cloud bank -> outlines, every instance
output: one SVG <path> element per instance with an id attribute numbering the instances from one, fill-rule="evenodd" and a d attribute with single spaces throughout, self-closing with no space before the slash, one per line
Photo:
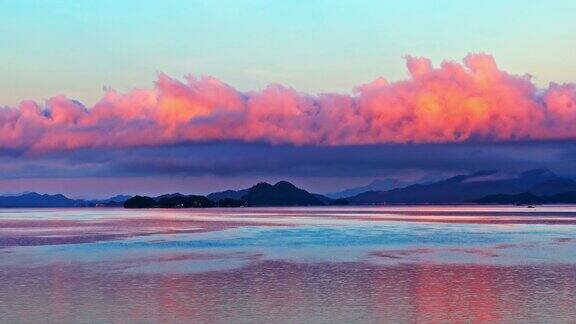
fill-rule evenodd
<path id="1" fill-rule="evenodd" d="M 51 98 L 42 104 L 24 100 L 18 107 L 0 107 L 0 149 L 37 153 L 92 148 L 148 147 L 170 144 L 233 140 L 247 142 L 324 146 L 414 143 L 492 142 L 531 140 L 576 139 L 576 84 L 551 84 L 545 89 L 538 89 L 527 75 L 519 76 L 500 70 L 491 55 L 470 53 L 462 62 L 445 61 L 435 68 L 427 58 L 406 57 L 406 64 L 411 76 L 403 81 L 389 82 L 381 78 L 357 87 L 352 95 L 338 94 L 309 95 L 280 85 L 271 85 L 260 91 L 241 92 L 215 78 L 187 76 L 183 82 L 160 73 L 154 88 L 121 93 L 109 88 L 99 102 L 89 108 L 62 95 Z"/>

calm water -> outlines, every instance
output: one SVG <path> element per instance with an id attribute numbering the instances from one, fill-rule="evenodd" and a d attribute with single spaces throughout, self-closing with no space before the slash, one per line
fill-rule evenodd
<path id="1" fill-rule="evenodd" d="M 0 209 L 0 323 L 281 323 L 446 323 L 576 323 L 576 207 L 566 206 L 528 208 L 508 207 L 441 206 L 431 207 L 224 209 L 187 210 L 61 209 Z"/>

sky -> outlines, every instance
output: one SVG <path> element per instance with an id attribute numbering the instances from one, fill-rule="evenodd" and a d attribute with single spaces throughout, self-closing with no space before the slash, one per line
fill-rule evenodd
<path id="1" fill-rule="evenodd" d="M 574 150 L 576 111 L 575 60 L 576 4 L 572 1 L 269 1 L 141 1 L 84 0 L 80 1 L 0 0 L 0 107 L 0 188 L 0 192 L 36 191 L 65 194 L 76 197 L 165 192 L 205 193 L 215 190 L 246 187 L 258 181 L 290 180 L 313 191 L 328 192 L 369 182 L 376 178 L 400 178 L 415 181 L 489 168 L 515 173 L 531 167 L 547 167 L 565 174 L 576 174 L 570 163 Z"/>

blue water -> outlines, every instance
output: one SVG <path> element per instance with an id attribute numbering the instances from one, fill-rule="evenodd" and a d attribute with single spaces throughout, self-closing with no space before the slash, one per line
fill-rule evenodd
<path id="1" fill-rule="evenodd" d="M 570 322 L 576 314 L 576 208 L 571 206 L 539 207 L 534 211 L 519 207 L 479 207 L 472 206 L 408 207 L 164 210 L 82 209 L 60 209 L 0 210 L 0 320 L 7 322 L 304 322 L 410 322 L 416 321 L 465 322 Z M 277 288 L 289 292 L 292 298 L 276 293 Z M 178 310 L 164 298 L 177 299 Z M 131 315 L 126 310 L 135 308 L 139 311 Z M 199 292 L 208 298 L 191 296 Z M 383 294 L 380 300 L 374 294 Z"/>

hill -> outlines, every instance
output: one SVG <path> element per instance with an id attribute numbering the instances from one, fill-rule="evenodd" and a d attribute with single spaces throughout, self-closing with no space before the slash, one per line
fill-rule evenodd
<path id="1" fill-rule="evenodd" d="M 0 196 L 0 207 L 3 208 L 32 207 L 81 207 L 87 204 L 82 200 L 76 200 L 68 198 L 61 194 L 52 195 L 46 194 L 39 194 L 35 192 L 29 192 L 18 195 Z"/>
<path id="2" fill-rule="evenodd" d="M 257 184 L 249 189 L 248 193 L 241 198 L 246 202 L 247 206 L 320 206 L 325 205 L 319 198 L 305 190 L 298 188 L 289 182 L 285 181 L 281 181 L 273 185 L 263 182 Z"/>
<path id="3" fill-rule="evenodd" d="M 247 194 L 248 193 L 250 189 L 244 189 L 240 190 L 227 190 L 219 192 L 215 192 L 208 195 L 206 197 L 214 201 L 220 201 L 218 200 L 228 199 L 241 200 L 243 196 Z"/>
<path id="4" fill-rule="evenodd" d="M 179 193 L 167 194 L 156 197 L 136 196 L 129 199 L 124 203 L 124 207 L 129 208 L 196 208 L 219 207 L 239 207 L 248 206 L 252 207 L 263 206 L 320 206 L 328 204 L 335 205 L 344 205 L 348 202 L 342 199 L 334 200 L 328 198 L 321 195 L 312 194 L 305 190 L 298 188 L 289 182 L 285 181 L 281 181 L 273 185 L 264 182 L 259 183 L 248 189 L 240 190 L 229 190 L 213 193 L 207 196 L 191 195 L 184 195 Z"/>
<path id="5" fill-rule="evenodd" d="M 529 192 L 533 194 L 546 195 L 552 195 L 569 191 L 576 191 L 576 182 L 570 179 L 560 177 L 547 169 L 537 169 L 524 172 L 513 178 L 499 177 L 495 171 L 481 171 L 467 175 L 459 175 L 440 181 L 428 184 L 418 184 L 387 191 L 369 191 L 346 199 L 352 204 L 433 204 L 456 203 L 467 203 L 478 200 L 488 195 L 501 194 L 511 195 Z"/>
<path id="6" fill-rule="evenodd" d="M 357 187 L 347 189 L 337 192 L 326 194 L 326 196 L 333 199 L 344 198 L 354 196 L 365 192 L 372 191 L 385 191 L 408 186 L 410 184 L 397 179 L 376 179 L 369 183 L 368 185 Z"/>
<path id="7" fill-rule="evenodd" d="M 473 202 L 484 204 L 576 204 L 576 191 L 570 191 L 568 192 L 560 193 L 552 195 L 547 195 L 539 196 L 528 192 L 517 194 L 499 194 L 489 195 L 475 201 Z"/>

